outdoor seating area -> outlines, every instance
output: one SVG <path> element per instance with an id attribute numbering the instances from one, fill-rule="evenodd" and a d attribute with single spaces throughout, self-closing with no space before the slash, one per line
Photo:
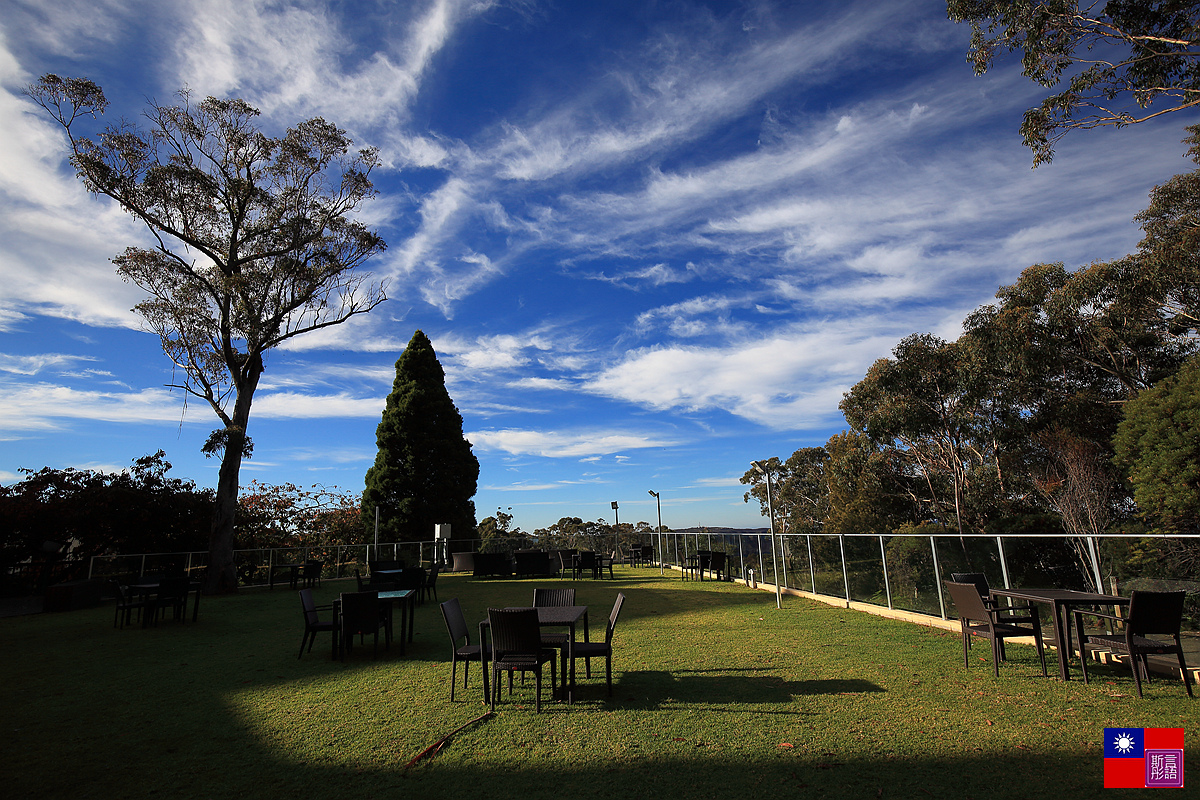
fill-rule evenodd
<path id="1" fill-rule="evenodd" d="M 185 797 L 244 797 L 249 785 L 256 794 L 322 796 L 346 791 L 381 796 L 400 784 L 417 796 L 449 796 L 486 783 L 491 794 L 547 797 L 530 783 L 585 794 L 600 781 L 618 796 L 663 792 L 672 797 L 741 796 L 748 780 L 829 797 L 893 796 L 990 796 L 1001 777 L 1012 793 L 1035 797 L 1051 776 L 1064 798 L 1096 796 L 1103 769 L 1099 738 L 1105 726 L 1176 727 L 1197 708 L 1176 682 L 1155 678 L 1138 698 L 1126 663 L 1088 665 L 1089 683 L 1048 678 L 1033 643 L 1007 637 L 997 676 L 986 647 L 968 648 L 965 668 L 960 630 L 886 618 L 789 595 L 776 610 L 774 594 L 729 581 L 680 581 L 677 575 L 619 564 L 612 580 L 475 578 L 469 573 L 442 573 L 438 582 L 442 603 L 410 604 L 413 622 L 403 633 L 396 613 L 390 638 L 379 598 L 358 610 L 351 647 L 336 656 L 335 608 L 357 593 L 355 579 L 331 580 L 296 593 L 259 589 L 208 599 L 196 624 L 151 626 L 133 636 L 114 627 L 113 606 L 0 619 L 4 634 L 29 660 L 7 659 L 0 667 L 0 692 L 18 735 L 0 760 L 21 765 L 17 796 L 68 794 L 81 779 L 98 795 L 117 794 L 153 775 L 157 794 Z M 536 638 L 496 653 L 493 609 L 526 609 L 537 623 Z M 168 755 L 151 748 L 131 749 L 108 733 L 142 727 L 187 741 L 188 746 Z M 156 699 L 149 704 L 127 702 L 129 686 Z M 692 780 L 660 789 L 685 766 Z M 575 642 L 563 671 L 562 633 Z M 1013 774 L 1002 766 L 1019 751 L 1022 769 Z M 452 733 L 451 738 L 406 770 L 406 764 Z M 221 765 L 238 752 L 237 780 Z M 543 626 L 539 609 L 561 622 L 557 628 Z M 953 788 L 931 778 L 954 774 Z M 329 774 L 350 775 L 348 782 L 329 782 Z M 77 654 L 90 653 L 82 672 Z"/>
<path id="2" fill-rule="evenodd" d="M 451 555 L 451 572 L 471 572 L 474 577 L 499 578 L 530 578 L 553 577 L 578 579 L 582 577 L 597 579 L 614 576 L 614 565 L 649 566 L 649 559 L 636 559 L 624 556 L 618 551 L 606 555 L 588 550 L 558 549 L 549 550 L 529 549 L 519 549 L 512 552 L 458 552 Z"/>
<path id="3" fill-rule="evenodd" d="M 201 582 L 182 575 L 148 575 L 110 582 L 115 608 L 113 627 L 122 628 L 131 624 L 135 611 L 138 623 L 144 627 L 156 624 L 169 613 L 171 619 L 177 622 L 186 622 L 188 618 L 187 610 L 190 596 L 192 609 L 191 620 L 194 624 L 198 618 L 201 594 Z"/>

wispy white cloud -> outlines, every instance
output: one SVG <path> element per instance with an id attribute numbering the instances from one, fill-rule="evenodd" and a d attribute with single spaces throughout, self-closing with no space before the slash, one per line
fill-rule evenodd
<path id="1" fill-rule="evenodd" d="M 837 406 L 843 392 L 861 377 L 867 365 L 894 342 L 895 338 L 874 331 L 866 334 L 845 323 L 831 324 L 726 346 L 706 347 L 659 346 L 637 350 L 584 384 L 586 391 L 660 410 L 698 411 L 721 410 L 773 428 L 792 429 L 828 425 L 838 416 Z"/>
<path id="2" fill-rule="evenodd" d="M 113 203 L 90 197 L 66 165 L 67 146 L 65 136 L 39 107 L 18 93 L 34 78 L 23 71 L 7 47 L 7 39 L 0 39 L 0 149 L 5 153 L 0 164 L 0 268 L 6 278 L 0 284 L 0 321 L 11 322 L 27 314 L 45 314 L 105 326 L 137 327 L 137 317 L 129 310 L 138 300 L 138 290 L 119 281 L 109 260 L 126 246 L 146 241 L 143 229 Z"/>
<path id="3" fill-rule="evenodd" d="M 6 372 L 21 375 L 32 376 L 48 369 L 71 367 L 81 361 L 96 361 L 95 357 L 53 353 L 30 355 L 15 355 L 0 353 L 0 372 Z"/>
<path id="4" fill-rule="evenodd" d="M 583 276 L 596 280 L 635 289 L 643 286 L 659 287 L 669 284 L 677 284 L 688 283 L 696 277 L 694 273 L 690 268 L 676 269 L 665 263 L 658 263 L 645 267 L 631 270 L 621 271 L 611 275 L 602 272 L 592 276 Z"/>
<path id="5" fill-rule="evenodd" d="M 202 0 L 177 6 L 183 33 L 177 41 L 177 81 L 206 94 L 244 96 L 273 115 L 323 115 L 359 133 L 358 139 L 386 147 L 385 156 L 401 165 L 434 166 L 447 158 L 446 146 L 433 137 L 411 133 L 407 123 L 411 106 L 435 57 L 460 27 L 496 5 L 488 0 L 432 0 L 384 9 L 361 8 L 352 16 L 340 16 L 325 3 L 248 4 L 231 0 Z M 374 43 L 376 49 L 363 49 L 363 41 Z"/>
<path id="6" fill-rule="evenodd" d="M 503 429 L 499 430 L 478 430 L 468 433 L 467 437 L 476 447 L 487 450 L 497 450 L 520 455 L 534 455 L 552 458 L 569 458 L 612 454 L 630 450 L 672 446 L 672 441 L 649 435 L 607 431 L 578 431 L 574 432 L 542 431 L 523 429 Z"/>
<path id="7" fill-rule="evenodd" d="M 183 416 L 182 396 L 163 389 L 146 389 L 130 392 L 83 390 L 44 382 L 32 383 L 0 382 L 5 401 L 0 406 L 0 433 L 58 430 L 69 421 L 96 421 L 130 423 L 148 423 L 179 422 Z M 190 414 L 186 421 L 192 421 Z"/>
<path id="8" fill-rule="evenodd" d="M 344 393 L 318 395 L 295 392 L 280 391 L 261 394 L 255 399 L 254 413 L 257 418 L 280 419 L 361 418 L 379 418 L 385 405 L 383 397 L 357 397 Z"/>
<path id="9" fill-rule="evenodd" d="M 566 379 L 558 378 L 528 377 L 509 382 L 509 386 L 520 389 L 527 389 L 561 391 L 570 391 L 577 388 L 575 382 Z"/>

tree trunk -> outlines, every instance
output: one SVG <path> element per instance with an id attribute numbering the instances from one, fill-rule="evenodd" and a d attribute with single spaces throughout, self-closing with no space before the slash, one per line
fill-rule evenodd
<path id="1" fill-rule="evenodd" d="M 236 437 L 231 430 L 222 459 L 209 540 L 209 561 L 204 590 L 208 594 L 223 594 L 237 591 L 238 583 L 234 559 L 233 544 L 237 505 L 241 456 L 241 445 L 244 437 Z"/>
<path id="2" fill-rule="evenodd" d="M 240 468 L 247 439 L 246 430 L 252 401 L 262 369 L 261 359 L 255 358 L 249 374 L 237 393 L 233 414 L 226 428 L 227 436 L 220 469 L 209 543 L 209 559 L 204 588 L 206 594 L 223 594 L 236 592 L 239 588 L 234 555 L 234 538 L 239 489 Z"/>

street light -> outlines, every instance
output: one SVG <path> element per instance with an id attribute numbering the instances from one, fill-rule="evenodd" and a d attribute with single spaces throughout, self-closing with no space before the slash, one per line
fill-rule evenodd
<path id="1" fill-rule="evenodd" d="M 775 524 L 773 504 L 773 499 L 770 474 L 766 468 L 765 462 L 752 462 L 753 468 L 765 477 L 768 497 L 768 507 L 770 523 L 770 536 L 772 548 L 773 569 L 777 600 L 777 608 L 781 608 L 781 591 L 778 572 L 778 563 L 776 554 L 775 535 Z"/>
<path id="2" fill-rule="evenodd" d="M 660 567 L 660 576 L 664 574 L 664 555 L 661 515 L 661 501 L 660 494 L 652 490 L 648 490 L 650 495 L 656 499 L 657 514 L 658 520 L 658 543 Z"/>
<path id="3" fill-rule="evenodd" d="M 619 518 L 618 505 L 617 501 L 611 501 L 611 507 L 614 511 L 614 545 L 613 556 L 615 558 L 619 549 L 618 539 L 619 533 Z"/>

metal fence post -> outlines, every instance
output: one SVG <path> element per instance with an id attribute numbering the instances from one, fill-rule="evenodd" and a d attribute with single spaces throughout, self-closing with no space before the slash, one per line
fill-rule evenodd
<path id="1" fill-rule="evenodd" d="M 848 577 L 848 571 L 845 550 L 845 536 L 839 534 L 839 542 L 841 554 L 842 569 L 843 573 L 845 598 L 848 607 L 850 606 L 851 598 Z"/>
<path id="2" fill-rule="evenodd" d="M 1100 568 L 1098 556 L 1098 551 L 1095 542 L 1095 537 L 1088 536 L 1087 539 L 1089 547 L 1089 553 L 1092 564 L 1097 593 L 1103 593 L 1104 589 Z"/>
<path id="3" fill-rule="evenodd" d="M 930 535 L 929 538 L 933 560 L 935 575 L 935 588 L 937 592 L 942 619 L 947 619 L 946 611 L 942 588 L 942 584 L 940 576 L 940 569 L 934 536 Z"/>
<path id="4" fill-rule="evenodd" d="M 815 581 L 815 566 L 813 558 L 813 554 L 811 540 L 811 535 L 806 535 L 808 555 L 810 570 L 810 578 L 812 591 L 815 595 L 817 592 Z"/>
<path id="5" fill-rule="evenodd" d="M 884 581 L 889 611 L 893 608 L 893 604 L 890 589 L 890 584 L 887 565 L 884 537 L 880 534 L 879 541 Z"/>
<path id="6" fill-rule="evenodd" d="M 1002 537 L 997 536 L 996 539 L 1001 566 L 1004 587 L 1011 590 L 1011 586 L 1007 562 Z"/>
<path id="7" fill-rule="evenodd" d="M 783 534 L 779 534 L 779 546 L 782 562 L 783 560 L 783 588 L 789 588 L 788 579 L 788 551 L 785 545 L 786 539 Z"/>

